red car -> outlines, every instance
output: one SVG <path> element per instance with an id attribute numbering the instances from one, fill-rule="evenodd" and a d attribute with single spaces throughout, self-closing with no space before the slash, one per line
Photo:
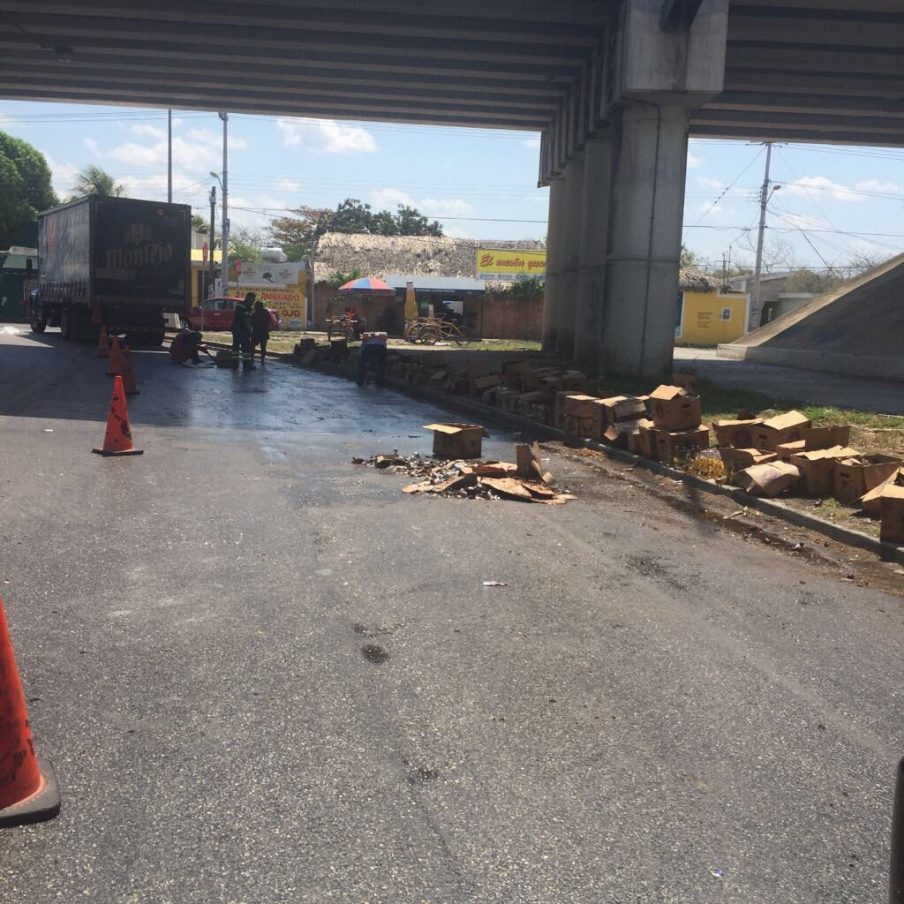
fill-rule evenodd
<path id="1" fill-rule="evenodd" d="M 242 298 L 224 297 L 216 297 L 207 300 L 192 308 L 188 317 L 192 329 L 226 332 L 231 331 L 235 306 L 242 302 Z M 271 331 L 279 330 L 281 326 L 277 311 L 268 308 Z"/>

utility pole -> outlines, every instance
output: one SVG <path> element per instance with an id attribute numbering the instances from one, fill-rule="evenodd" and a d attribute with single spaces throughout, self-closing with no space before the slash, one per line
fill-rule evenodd
<path id="1" fill-rule="evenodd" d="M 751 301 L 749 329 L 759 328 L 761 315 L 761 279 L 762 259 L 767 208 L 769 198 L 770 172 L 772 142 L 766 142 L 766 156 L 765 173 L 760 195 L 760 215 L 752 301 Z"/>
<path id="2" fill-rule="evenodd" d="M 212 297 L 214 294 L 214 282 L 215 266 L 214 262 L 215 246 L 215 218 L 216 196 L 216 186 L 211 186 L 210 197 L 209 256 L 208 264 L 209 264 L 208 286 L 207 297 Z"/>
<path id="3" fill-rule="evenodd" d="M 172 110 L 168 108 L 168 175 L 167 179 L 168 189 L 168 203 L 172 203 Z"/>
<path id="4" fill-rule="evenodd" d="M 220 112 L 219 116 L 223 124 L 223 153 L 222 178 L 221 184 L 222 192 L 221 264 L 224 296 L 228 294 L 229 265 L 228 259 L 229 247 L 228 191 L 227 162 L 227 136 L 228 112 Z"/>

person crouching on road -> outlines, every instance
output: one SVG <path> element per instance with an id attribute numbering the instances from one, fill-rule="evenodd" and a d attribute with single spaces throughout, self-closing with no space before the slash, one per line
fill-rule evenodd
<path id="1" fill-rule="evenodd" d="M 248 292 L 243 301 L 235 305 L 232 327 L 233 347 L 233 356 L 242 358 L 243 370 L 255 370 L 251 340 L 251 309 L 255 299 L 254 293 Z"/>
<path id="2" fill-rule="evenodd" d="M 362 344 L 359 351 L 357 385 L 362 388 L 365 384 L 368 368 L 372 364 L 375 370 L 376 382 L 377 387 L 382 388 L 385 383 L 385 374 L 387 354 L 387 333 L 363 333 L 362 338 Z"/>
<path id="3" fill-rule="evenodd" d="M 173 337 L 169 352 L 171 359 L 174 363 L 186 363 L 201 364 L 199 351 L 202 347 L 202 333 L 187 328 L 183 329 Z"/>
<path id="4" fill-rule="evenodd" d="M 270 335 L 270 314 L 261 300 L 256 300 L 254 304 L 250 319 L 251 325 L 251 336 L 252 362 L 255 348 L 260 345 L 260 363 L 264 366 L 268 340 Z"/>

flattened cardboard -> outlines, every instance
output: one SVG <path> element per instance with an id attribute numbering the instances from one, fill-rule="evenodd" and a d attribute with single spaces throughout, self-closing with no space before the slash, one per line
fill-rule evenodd
<path id="1" fill-rule="evenodd" d="M 720 447 L 753 448 L 754 444 L 753 437 L 753 428 L 757 427 L 763 423 L 761 417 L 747 420 L 738 420 L 720 419 L 712 422 L 712 427 L 716 437 L 716 444 Z"/>
<path id="2" fill-rule="evenodd" d="M 649 396 L 650 415 L 657 429 L 669 432 L 679 432 L 699 427 L 701 420 L 701 403 L 699 397 L 690 396 L 682 387 L 664 385 L 660 385 Z"/>
<path id="3" fill-rule="evenodd" d="M 655 430 L 656 456 L 659 461 L 670 463 L 677 460 L 685 459 L 698 452 L 709 447 L 709 430 L 703 426 L 693 430 L 673 431 Z"/>
<path id="4" fill-rule="evenodd" d="M 883 489 L 880 498 L 880 541 L 898 544 L 904 544 L 904 487 L 889 485 Z"/>
<path id="5" fill-rule="evenodd" d="M 651 423 L 645 419 L 643 421 L 639 420 L 622 422 L 606 425 L 602 435 L 602 440 L 617 447 L 628 448 L 629 441 L 629 437 L 639 433 L 641 424 L 646 424 Z"/>
<path id="6" fill-rule="evenodd" d="M 800 472 L 794 465 L 779 461 L 755 465 L 738 472 L 734 476 L 734 483 L 743 489 L 750 495 L 759 496 L 775 497 L 793 488 L 798 482 L 800 478 Z"/>
<path id="7" fill-rule="evenodd" d="M 775 451 L 778 445 L 796 440 L 804 439 L 811 426 L 811 420 L 798 411 L 794 410 L 764 421 L 759 427 L 755 428 L 755 447 L 767 451 Z"/>
<path id="8" fill-rule="evenodd" d="M 433 453 L 435 457 L 446 459 L 461 459 L 480 458 L 482 449 L 482 441 L 485 431 L 481 425 L 449 423 L 424 425 L 424 429 L 434 431 Z"/>
<path id="9" fill-rule="evenodd" d="M 837 462 L 834 474 L 834 495 L 839 502 L 852 505 L 866 493 L 878 486 L 896 473 L 902 462 L 894 457 L 878 454 L 874 454 Z"/>
<path id="10" fill-rule="evenodd" d="M 729 474 L 760 464 L 768 463 L 777 460 L 776 452 L 762 452 L 754 448 L 738 448 L 726 447 L 720 449 L 719 452 L 726 469 Z"/>

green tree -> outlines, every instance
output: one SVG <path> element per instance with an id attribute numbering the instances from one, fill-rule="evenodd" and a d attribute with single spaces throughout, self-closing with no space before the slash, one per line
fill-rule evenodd
<path id="1" fill-rule="evenodd" d="M 416 209 L 405 205 L 399 205 L 396 214 L 386 210 L 374 212 L 369 204 L 363 203 L 357 199 L 348 198 L 341 202 L 334 211 L 303 206 L 291 211 L 291 215 L 274 219 L 269 230 L 269 240 L 283 249 L 290 261 L 304 260 L 315 247 L 320 236 L 328 232 L 382 235 L 386 236 L 405 235 L 422 235 L 443 236 L 442 227 L 438 221 L 430 221 Z"/>
<path id="2" fill-rule="evenodd" d="M 24 232 L 35 218 L 37 211 L 26 201 L 26 185 L 14 162 L 7 157 L 0 155 L 0 249 L 6 249 L 11 245 L 21 242 Z"/>
<path id="3" fill-rule="evenodd" d="M 51 185 L 51 172 L 43 155 L 30 144 L 0 131 L 0 248 L 5 249 L 11 245 L 24 242 L 30 224 L 35 220 L 37 212 L 53 206 L 58 202 Z"/>
<path id="4" fill-rule="evenodd" d="M 209 225 L 208 221 L 198 214 L 193 214 L 191 220 L 192 229 L 199 234 L 209 234 Z"/>
<path id="5" fill-rule="evenodd" d="M 51 171 L 43 154 L 27 142 L 0 131 L 0 157 L 4 157 L 13 162 L 24 183 L 24 200 L 36 211 L 43 211 L 57 204 L 58 200 L 52 186 L 52 176 Z"/>
<path id="6" fill-rule="evenodd" d="M 76 183 L 72 190 L 75 198 L 91 195 L 97 195 L 107 197 L 124 197 L 126 193 L 125 186 L 117 182 L 113 176 L 101 168 L 94 165 L 87 165 L 77 174 Z"/>

